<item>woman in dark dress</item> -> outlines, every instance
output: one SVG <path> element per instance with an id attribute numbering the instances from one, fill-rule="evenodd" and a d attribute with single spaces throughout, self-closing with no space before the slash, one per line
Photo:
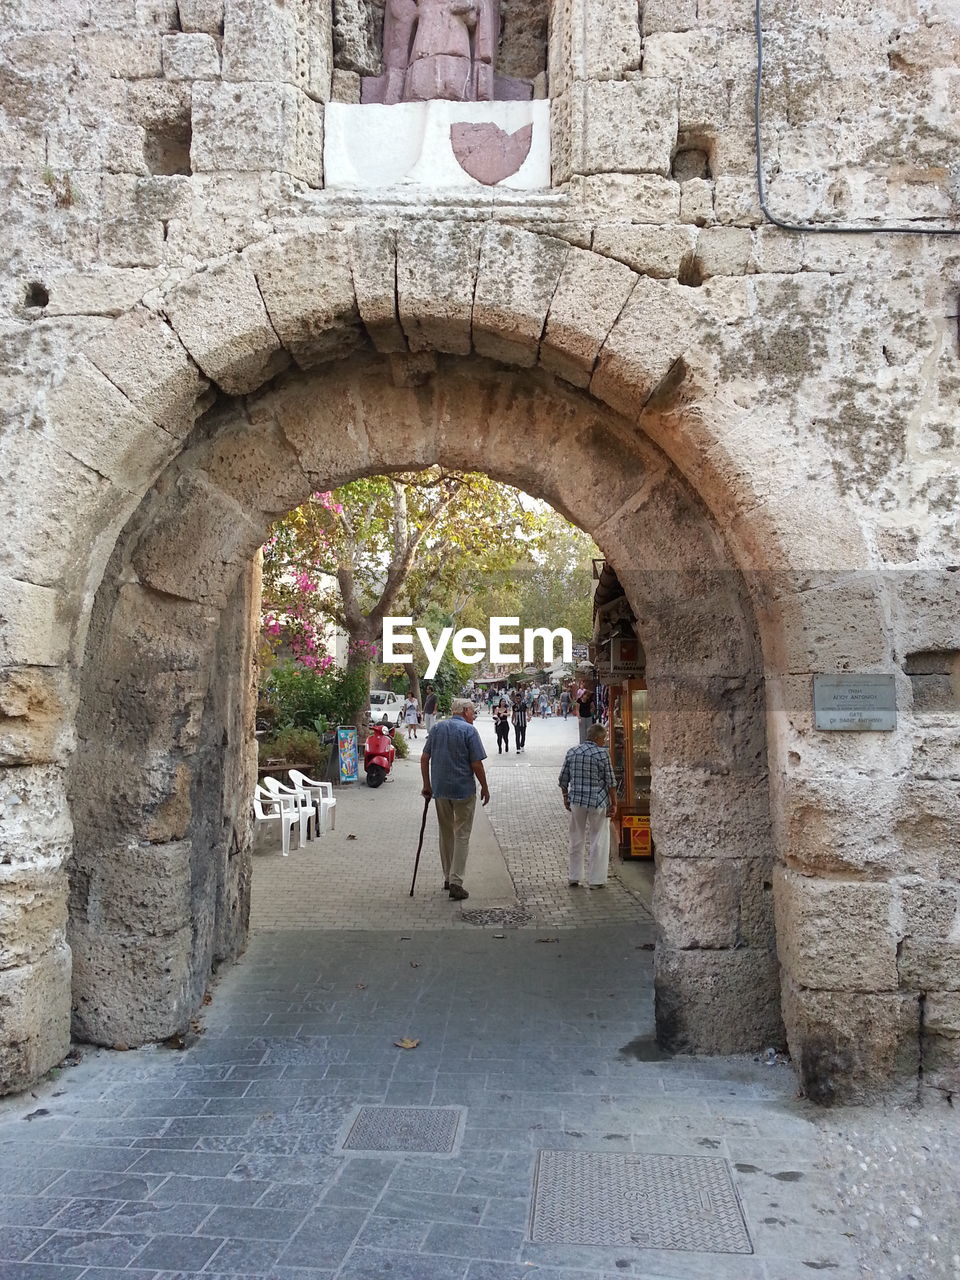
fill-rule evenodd
<path id="1" fill-rule="evenodd" d="M 505 699 L 502 697 L 493 711 L 493 715 L 498 745 L 498 755 L 505 750 L 509 754 L 509 736 L 511 711 Z"/>

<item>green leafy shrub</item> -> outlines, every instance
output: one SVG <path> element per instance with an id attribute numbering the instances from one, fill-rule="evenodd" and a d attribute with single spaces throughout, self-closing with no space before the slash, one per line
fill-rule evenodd
<path id="1" fill-rule="evenodd" d="M 278 732 L 291 728 L 309 729 L 316 734 L 340 724 L 354 724 L 368 697 L 366 671 L 362 669 L 311 669 L 295 662 L 278 662 L 264 673 L 259 696 L 258 723 Z"/>
<path id="2" fill-rule="evenodd" d="M 407 741 L 402 732 L 398 730 L 394 737 L 393 741 L 396 752 L 397 759 L 407 759 L 409 756 L 409 749 Z"/>
<path id="3" fill-rule="evenodd" d="M 271 762 L 281 761 L 287 767 L 300 767 L 314 771 L 311 776 L 316 777 L 325 770 L 329 762 L 330 748 L 324 745 L 317 733 L 307 729 L 288 726 L 270 737 L 259 740 L 258 745 L 260 766 L 265 767 Z"/>

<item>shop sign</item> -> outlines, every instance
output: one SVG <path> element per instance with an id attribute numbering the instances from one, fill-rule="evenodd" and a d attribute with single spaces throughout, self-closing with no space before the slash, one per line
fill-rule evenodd
<path id="1" fill-rule="evenodd" d="M 897 721 L 896 708 L 895 679 L 893 675 L 845 674 L 841 675 L 818 675 L 813 677 L 815 726 L 818 730 L 835 731 L 895 731 Z"/>
<path id="2" fill-rule="evenodd" d="M 652 856 L 652 844 L 650 818 L 644 815 L 627 814 L 622 817 L 623 828 L 629 839 L 629 857 L 642 858 Z"/>
<path id="3" fill-rule="evenodd" d="M 623 637 L 610 640 L 609 658 L 605 666 L 606 674 L 613 677 L 631 677 L 643 674 L 644 664 L 643 652 L 638 639 Z"/>

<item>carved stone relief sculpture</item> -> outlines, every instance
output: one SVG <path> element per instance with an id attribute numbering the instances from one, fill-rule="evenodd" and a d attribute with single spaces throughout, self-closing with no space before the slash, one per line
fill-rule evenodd
<path id="1" fill-rule="evenodd" d="M 441 100 L 460 102 L 524 100 L 532 98 L 532 85 L 527 81 L 496 75 L 495 64 L 500 32 L 500 0 L 387 0 L 384 17 L 382 74 L 361 79 L 361 102 L 387 104 Z"/>

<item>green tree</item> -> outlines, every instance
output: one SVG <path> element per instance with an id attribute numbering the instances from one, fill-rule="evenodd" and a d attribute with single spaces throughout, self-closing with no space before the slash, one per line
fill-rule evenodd
<path id="1" fill-rule="evenodd" d="M 435 467 L 422 472 L 360 479 L 331 493 L 320 493 L 275 524 L 264 550 L 263 581 L 264 631 L 274 648 L 284 644 L 301 664 L 321 668 L 330 663 L 320 638 L 329 621 L 343 629 L 350 639 L 348 665 L 368 671 L 378 652 L 384 616 L 402 614 L 423 620 L 433 608 L 455 618 L 491 575 L 498 575 L 517 562 L 518 554 L 538 540 L 544 516 L 521 502 L 519 491 L 478 474 L 454 472 Z M 416 662 L 407 671 L 412 691 L 420 691 Z"/>

